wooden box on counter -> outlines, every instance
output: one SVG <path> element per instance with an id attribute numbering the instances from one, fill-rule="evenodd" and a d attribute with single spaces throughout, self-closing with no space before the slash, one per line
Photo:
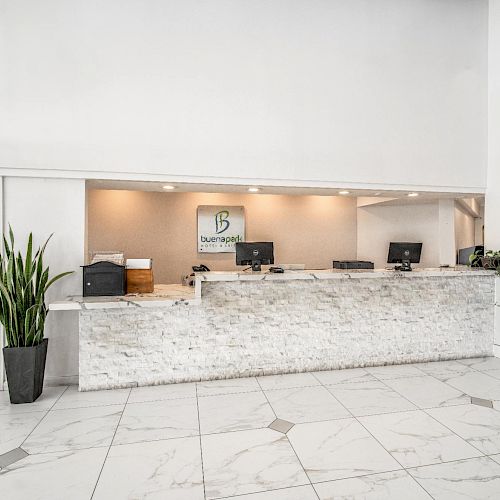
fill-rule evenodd
<path id="1" fill-rule="evenodd" d="M 152 293 L 154 290 L 154 286 L 153 269 L 126 269 L 127 279 L 127 293 Z"/>

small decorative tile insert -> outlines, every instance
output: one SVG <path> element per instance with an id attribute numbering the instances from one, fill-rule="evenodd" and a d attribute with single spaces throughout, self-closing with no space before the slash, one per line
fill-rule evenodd
<path id="1" fill-rule="evenodd" d="M 4 454 L 0 455 L 0 469 L 8 466 L 28 456 L 28 453 L 21 448 L 16 448 Z"/>
<path id="2" fill-rule="evenodd" d="M 268 426 L 271 429 L 281 433 L 286 434 L 295 424 L 285 420 L 277 418 Z"/>
<path id="3" fill-rule="evenodd" d="M 493 402 L 490 400 L 475 397 L 471 397 L 471 404 L 473 404 L 485 407 L 492 408 L 493 408 Z"/>

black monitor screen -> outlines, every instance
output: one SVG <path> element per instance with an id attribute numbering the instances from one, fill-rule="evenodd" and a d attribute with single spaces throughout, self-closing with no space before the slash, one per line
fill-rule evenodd
<path id="1" fill-rule="evenodd" d="M 469 265 L 470 263 L 470 256 L 478 252 L 479 255 L 484 255 L 484 246 L 477 245 L 479 246 L 476 246 L 459 249 L 458 254 L 458 264 L 461 265 Z"/>
<path id="2" fill-rule="evenodd" d="M 401 263 L 405 260 L 408 260 L 412 263 L 419 263 L 421 254 L 422 247 L 422 243 L 400 242 L 391 242 L 389 248 L 387 263 Z"/>
<path id="3" fill-rule="evenodd" d="M 236 265 L 252 265 L 255 261 L 265 265 L 274 264 L 273 242 L 236 242 Z"/>

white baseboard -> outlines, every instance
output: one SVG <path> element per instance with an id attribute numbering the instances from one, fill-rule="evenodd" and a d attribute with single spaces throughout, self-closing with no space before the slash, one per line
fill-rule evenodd
<path id="1" fill-rule="evenodd" d="M 500 345 L 496 344 L 494 344 L 493 349 L 493 355 L 496 357 L 500 358 Z"/>
<path id="2" fill-rule="evenodd" d="M 47 374 L 44 378 L 44 385 L 47 386 L 73 385 L 78 385 L 78 375 L 62 376 L 47 376 Z"/>

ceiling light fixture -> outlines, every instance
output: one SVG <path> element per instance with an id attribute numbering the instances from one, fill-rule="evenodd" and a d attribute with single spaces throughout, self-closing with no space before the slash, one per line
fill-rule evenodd
<path id="1" fill-rule="evenodd" d="M 164 185 L 162 188 L 165 190 L 173 190 L 177 187 L 170 185 Z"/>
<path id="2" fill-rule="evenodd" d="M 346 195 L 350 194 L 350 191 L 344 190 L 341 191 L 340 190 L 338 194 L 341 195 Z"/>
<path id="3" fill-rule="evenodd" d="M 419 193 L 413 192 L 409 193 L 406 195 L 409 197 L 415 197 L 419 196 Z"/>
<path id="4" fill-rule="evenodd" d="M 248 192 L 255 193 L 260 191 L 260 188 L 256 187 L 249 187 L 248 190 Z"/>

